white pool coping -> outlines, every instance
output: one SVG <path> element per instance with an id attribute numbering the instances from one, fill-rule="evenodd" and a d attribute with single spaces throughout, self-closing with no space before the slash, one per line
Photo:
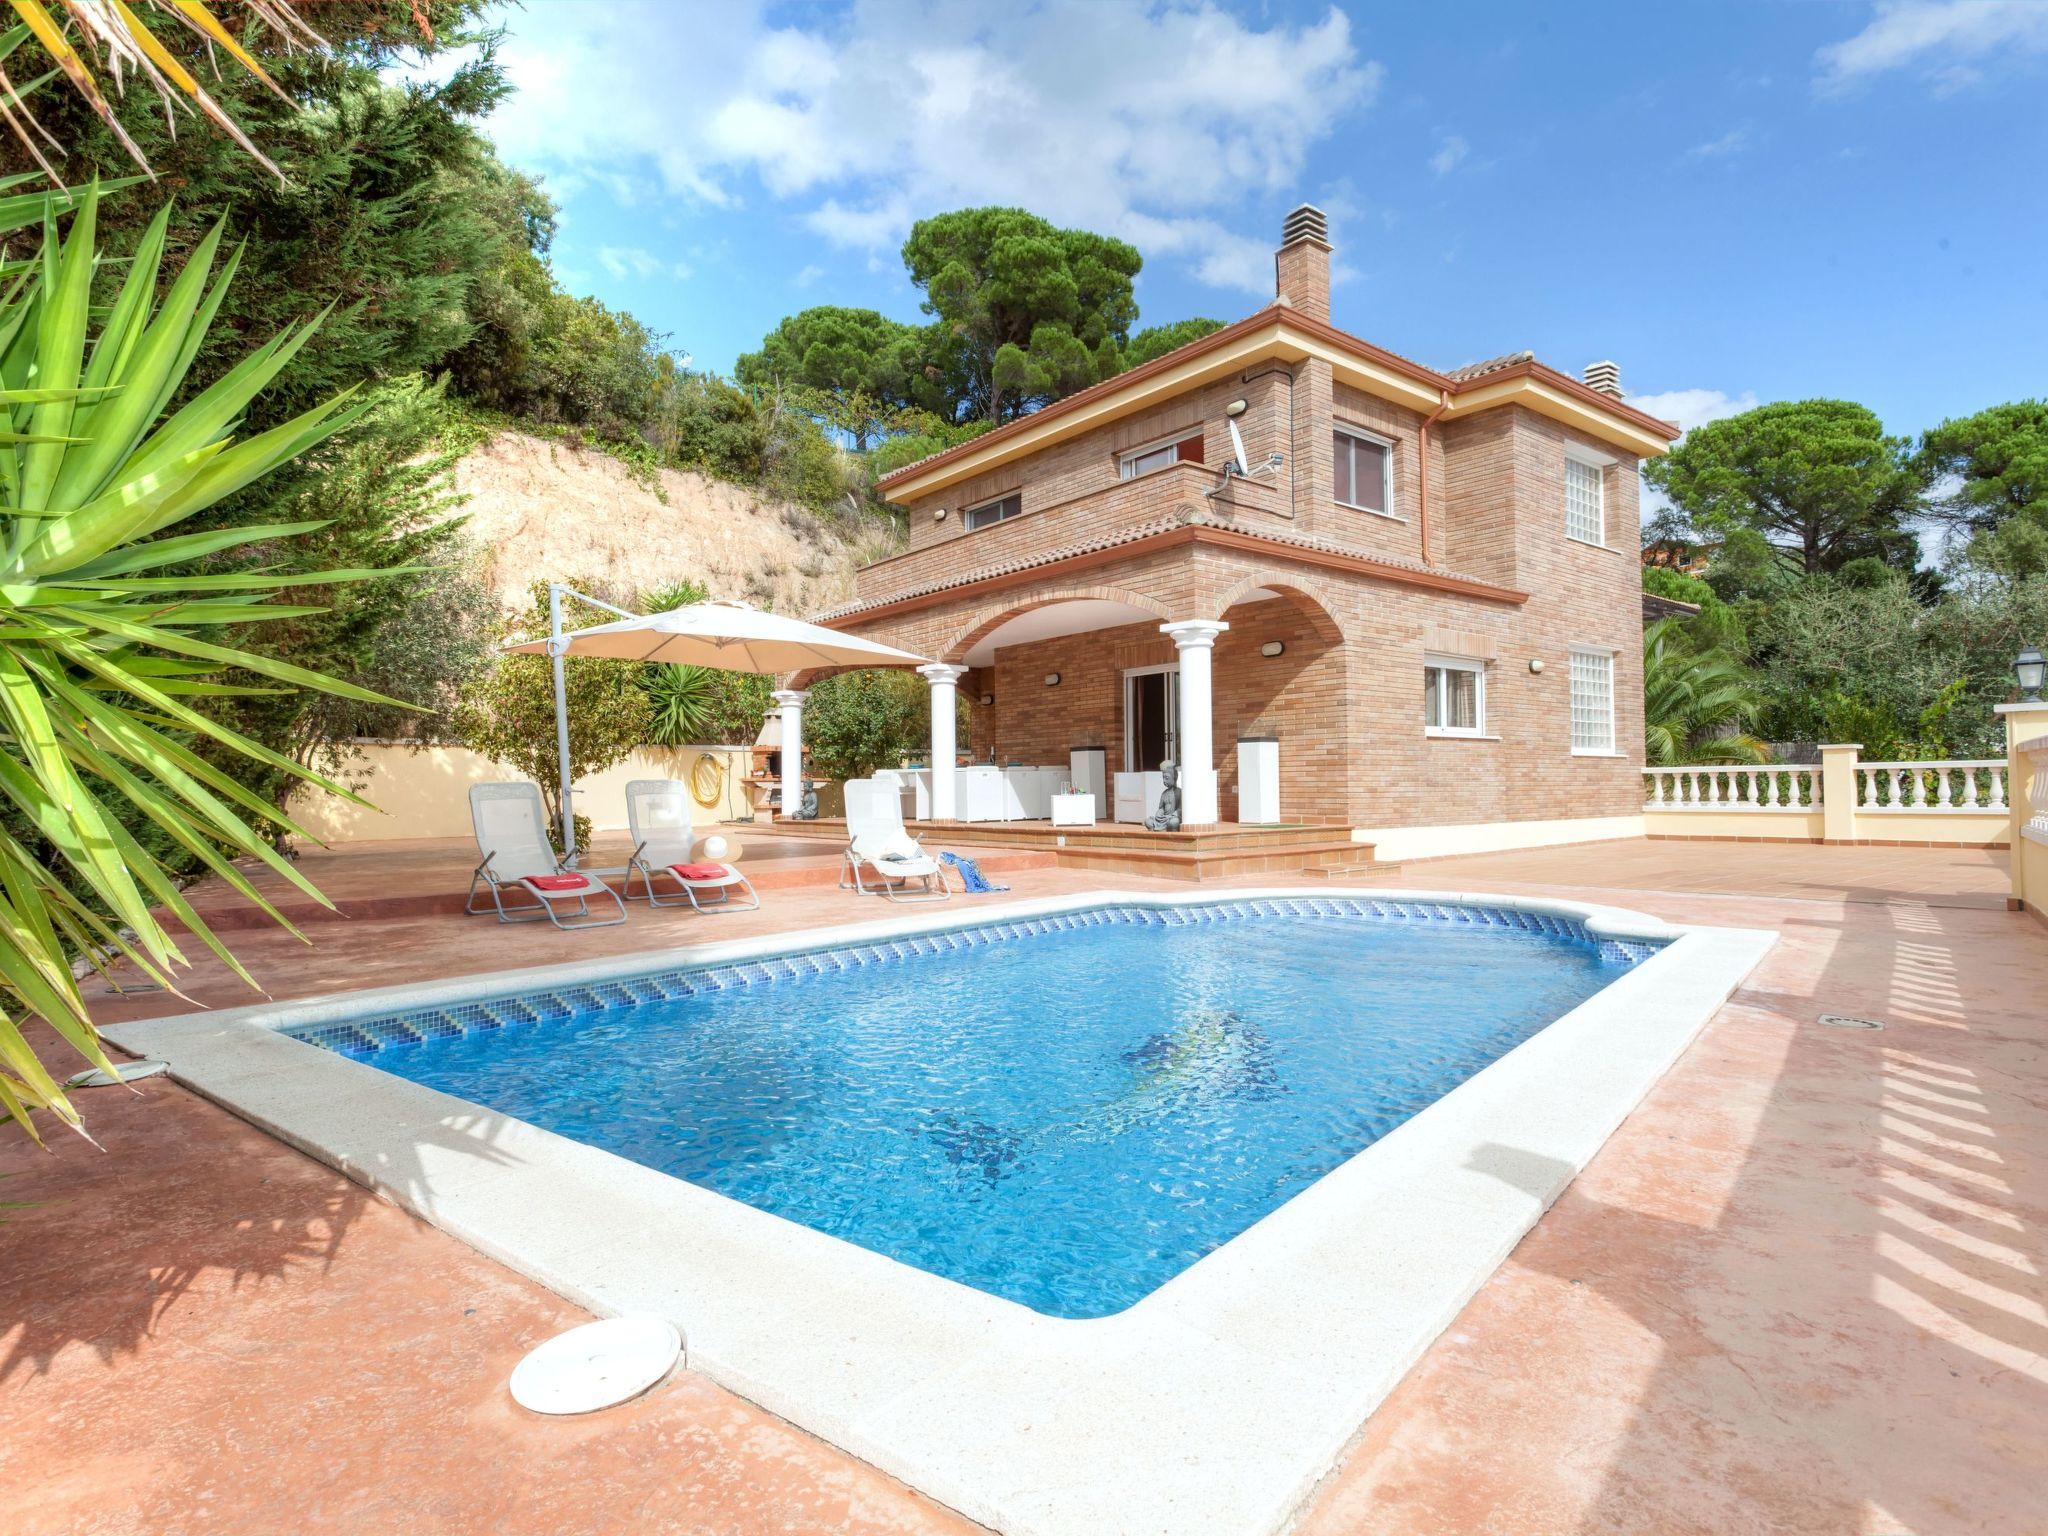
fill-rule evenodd
<path id="1" fill-rule="evenodd" d="M 109 1026 L 104 1033 L 125 1049 L 167 1059 L 176 1080 L 596 1314 L 660 1314 L 684 1331 L 687 1366 L 1009 1536 L 1269 1536 L 1289 1520 L 1374 1409 L 1769 951 L 1774 931 L 1678 926 L 1622 909 L 1522 896 L 1320 886 L 1188 893 L 1115 891 L 923 910 L 870 922 Z M 1115 905 L 1166 907 L 1263 898 L 1400 900 L 1482 904 L 1584 919 L 1595 936 L 1674 941 L 1122 1313 L 1096 1321 L 1054 1319 L 276 1031 L 290 1027 L 629 975 Z"/>

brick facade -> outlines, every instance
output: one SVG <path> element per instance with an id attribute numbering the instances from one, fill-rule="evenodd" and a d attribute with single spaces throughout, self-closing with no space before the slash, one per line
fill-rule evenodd
<path id="1" fill-rule="evenodd" d="M 1280 738 L 1282 812 L 1289 819 L 1377 828 L 1625 816 L 1641 811 L 1642 717 L 1637 457 L 1561 418 L 1570 411 L 1507 401 L 1439 422 L 1334 374 L 1328 358 L 1277 356 L 935 491 L 908 499 L 910 551 L 861 572 L 858 605 L 830 619 L 840 628 L 973 668 L 960 684 L 972 720 L 964 742 L 976 759 L 1064 765 L 1074 745 L 1105 745 L 1112 771 L 1124 767 L 1124 672 L 1176 659 L 1161 622 L 1208 617 L 1230 624 L 1214 649 L 1213 731 L 1223 819 L 1236 817 L 1236 741 L 1241 734 Z M 1422 687 L 1428 652 L 1485 662 L 1485 737 L 1426 736 Z M 1614 755 L 1574 755 L 1568 706 L 1572 647 L 1604 648 L 1614 656 Z M 1392 493 L 1387 516 L 1336 503 L 1331 434 L 1342 423 L 1392 444 Z M 1599 548 L 1565 536 L 1566 456 L 1602 464 L 1605 540 Z M 1202 459 L 1123 480 L 1120 455 L 1185 431 L 1203 435 Z M 1279 286 L 1327 301 L 1327 247 L 1297 240 L 1279 258 Z M 1019 615 L 1079 601 L 1095 626 L 1119 603 L 1129 622 L 1060 634 L 1056 611 L 1034 639 L 1004 638 Z M 1248 460 L 1256 471 L 1277 451 L 1285 464 L 1248 481 L 1221 473 L 1231 454 L 1227 408 L 1235 401 Z M 970 533 L 961 511 L 1018 492 L 1023 515 Z"/>

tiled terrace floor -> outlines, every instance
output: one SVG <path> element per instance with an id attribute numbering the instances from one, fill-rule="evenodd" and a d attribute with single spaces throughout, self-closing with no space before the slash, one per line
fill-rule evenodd
<path id="1" fill-rule="evenodd" d="M 2048 1004 L 2048 929 L 2002 910 L 1997 855 L 1652 842 L 1421 863 L 1378 883 L 1583 894 L 1683 919 L 1777 926 L 1785 941 L 1400 1386 L 1302 1516 L 1313 1536 L 1788 1533 L 2038 1536 L 2048 1475 Z M 972 1529 L 876 1472 L 686 1372 L 634 1404 L 583 1421 L 541 1421 L 511 1406 L 503 1382 L 522 1350 L 578 1318 L 574 1309 L 162 1080 L 86 1099 L 104 1153 L 70 1137 L 42 1156 L 0 1136 L 6 1198 L 39 1202 L 0 1225 L 0 1470 L 14 1532 L 940 1532 Z M 238 946 L 282 996 L 586 954 L 870 914 L 830 888 L 780 892 L 756 918 L 652 914 L 579 938 L 453 919 L 322 924 L 314 950 L 250 932 Z M 1093 887 L 1092 877 L 1036 869 L 1011 876 L 1019 896 Z M 1883 1033 L 1821 1028 L 1821 1011 L 1882 1017 Z M 216 972 L 202 972 L 198 995 L 238 1001 Z M 127 1014 L 167 1011 L 162 996 L 122 1003 Z"/>

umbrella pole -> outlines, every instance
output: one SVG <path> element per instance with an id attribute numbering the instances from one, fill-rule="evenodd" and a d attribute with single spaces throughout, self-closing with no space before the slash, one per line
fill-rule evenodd
<path id="1" fill-rule="evenodd" d="M 563 586 L 550 582 L 549 594 L 550 641 L 559 764 L 559 783 L 563 856 L 566 867 L 574 867 L 577 856 L 571 783 L 571 753 L 566 697 L 565 668 L 561 605 Z"/>

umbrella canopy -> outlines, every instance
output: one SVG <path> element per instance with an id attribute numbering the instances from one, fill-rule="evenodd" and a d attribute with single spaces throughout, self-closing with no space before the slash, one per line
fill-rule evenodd
<path id="1" fill-rule="evenodd" d="M 817 666 L 912 666 L 924 664 L 928 658 L 790 617 L 766 612 L 740 602 L 709 601 L 643 617 L 632 617 L 563 633 L 558 653 L 697 665 L 733 671 L 776 673 Z M 551 654 L 551 641 L 542 638 L 504 647 L 516 653 Z"/>

